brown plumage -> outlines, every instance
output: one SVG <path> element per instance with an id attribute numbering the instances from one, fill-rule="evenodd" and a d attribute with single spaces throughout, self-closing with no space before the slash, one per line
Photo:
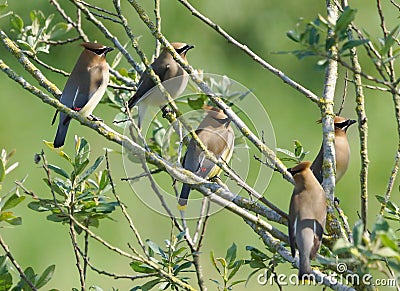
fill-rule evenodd
<path id="1" fill-rule="evenodd" d="M 230 125 L 230 119 L 224 114 L 222 110 L 215 109 L 207 111 L 206 116 L 197 128 L 196 133 L 206 148 L 215 155 L 217 159 L 222 159 L 228 163 L 232 156 L 234 145 L 234 133 L 232 128 Z M 207 159 L 205 154 L 197 144 L 195 140 L 191 139 L 189 143 L 187 150 L 182 163 L 184 168 L 203 178 L 211 178 L 220 174 L 222 170 L 216 165 L 214 163 Z M 191 189 L 189 184 L 183 184 L 178 204 L 179 209 L 183 209 L 187 206 L 187 201 Z"/>
<path id="2" fill-rule="evenodd" d="M 97 43 L 84 42 L 81 45 L 84 49 L 80 56 L 65 85 L 60 101 L 66 106 L 79 112 L 86 117 L 90 116 L 104 94 L 109 80 L 109 67 L 106 61 L 106 54 L 114 49 Z M 63 146 L 70 121 L 70 118 L 65 113 L 61 112 L 56 136 L 53 144 L 55 148 Z"/>
<path id="3" fill-rule="evenodd" d="M 295 181 L 295 187 L 290 202 L 288 231 L 289 229 L 289 240 L 292 256 L 295 257 L 295 250 L 298 249 L 299 253 L 299 278 L 301 279 L 303 275 L 311 273 L 310 259 L 314 259 L 320 246 L 325 225 L 326 217 L 326 199 L 324 191 L 322 187 L 315 177 L 310 169 L 311 162 L 307 161 L 301 163 L 294 167 L 288 170 L 292 174 Z"/>
<path id="4" fill-rule="evenodd" d="M 350 149 L 348 141 L 346 132 L 349 127 L 356 122 L 355 120 L 347 119 L 343 117 L 336 116 L 334 120 L 335 130 L 335 147 L 336 169 L 336 184 L 341 179 L 347 170 L 349 164 L 350 156 Z M 320 151 L 312 164 L 311 169 L 319 182 L 322 183 L 323 179 L 322 173 L 323 157 L 323 145 L 321 145 Z"/>
<path id="5" fill-rule="evenodd" d="M 166 48 L 164 48 L 159 56 L 154 61 L 151 66 L 155 73 L 160 79 L 166 89 L 172 97 L 178 97 L 185 89 L 187 85 L 189 76 L 185 70 L 174 60 L 172 56 Z M 141 77 L 138 88 L 135 94 L 128 102 L 128 107 L 131 108 L 138 104 L 138 114 L 139 112 L 138 123 L 140 128 L 148 106 L 163 106 L 167 104 L 165 97 L 160 90 L 152 90 L 155 84 L 145 71 Z M 186 53 L 195 46 L 184 43 L 175 42 L 171 44 L 177 53 L 186 61 Z"/>

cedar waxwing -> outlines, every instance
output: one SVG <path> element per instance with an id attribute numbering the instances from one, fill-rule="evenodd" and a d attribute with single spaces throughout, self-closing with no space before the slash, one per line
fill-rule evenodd
<path id="1" fill-rule="evenodd" d="M 350 156 L 350 149 L 348 141 L 346 132 L 349 127 L 356 122 L 355 120 L 347 119 L 343 117 L 337 116 L 334 118 L 335 134 L 335 147 L 336 169 L 336 184 L 342 178 L 348 168 Z M 311 168 L 315 176 L 321 184 L 323 180 L 322 172 L 323 158 L 323 144 L 317 156 L 313 162 Z"/>
<path id="2" fill-rule="evenodd" d="M 289 229 L 289 240 L 292 256 L 295 257 L 296 246 L 299 252 L 299 279 L 302 279 L 302 275 L 311 273 L 310 259 L 314 259 L 320 246 L 325 225 L 327 211 L 327 207 L 325 193 L 322 187 L 310 169 L 311 162 L 307 161 L 301 163 L 294 167 L 287 170 L 292 174 L 295 181 L 295 187 L 290 202 L 288 231 Z"/>
<path id="3" fill-rule="evenodd" d="M 230 124 L 230 119 L 221 110 L 212 108 L 214 109 L 208 111 L 206 116 L 197 128 L 196 133 L 206 148 L 215 155 L 215 157 L 228 163 L 232 156 L 234 145 L 234 141 L 235 137 L 234 132 Z M 187 148 L 187 150 L 183 160 L 183 167 L 197 175 L 206 179 L 214 177 L 221 173 L 222 169 L 206 158 L 205 154 L 197 144 L 195 140 L 191 139 Z M 187 184 L 183 184 L 178 204 L 178 208 L 182 210 L 186 207 L 191 187 Z"/>
<path id="4" fill-rule="evenodd" d="M 78 111 L 85 117 L 89 117 L 101 99 L 105 92 L 109 79 L 109 67 L 106 61 L 106 54 L 114 49 L 97 43 L 85 42 L 81 44 L 85 49 L 81 54 L 74 68 L 67 81 L 61 96 L 60 102 L 71 109 Z M 63 147 L 71 117 L 62 112 L 60 114 L 59 123 L 55 139 L 53 144 L 55 148 Z M 54 117 L 53 124 L 55 119 Z"/>
<path id="5" fill-rule="evenodd" d="M 186 71 L 174 60 L 172 56 L 166 48 L 164 48 L 159 56 L 151 65 L 152 68 L 159 78 L 165 88 L 172 97 L 177 97 L 184 91 L 187 85 L 189 77 Z M 137 104 L 138 104 L 138 125 L 140 129 L 148 106 L 160 106 L 162 107 L 167 104 L 165 97 L 160 90 L 151 90 L 155 85 L 151 78 L 150 78 L 145 71 L 141 77 L 136 93 L 128 102 L 129 110 Z M 175 42 L 171 44 L 177 53 L 186 61 L 186 53 L 195 46 L 184 43 Z"/>

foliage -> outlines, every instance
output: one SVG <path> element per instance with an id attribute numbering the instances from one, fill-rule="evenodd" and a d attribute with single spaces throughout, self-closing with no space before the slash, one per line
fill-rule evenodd
<path id="1" fill-rule="evenodd" d="M 29 54 L 36 55 L 38 52 L 49 53 L 50 44 L 48 42 L 52 40 L 55 40 L 69 31 L 72 27 L 71 25 L 63 22 L 60 22 L 56 24 L 52 24 L 54 14 L 50 14 L 47 18 L 41 10 L 35 10 L 30 12 L 31 25 L 26 25 L 21 17 L 17 14 L 11 14 L 10 23 L 11 31 L 16 35 L 17 41 L 22 49 Z"/>
<path id="2" fill-rule="evenodd" d="M 318 61 L 318 66 L 324 69 L 329 58 L 329 50 L 333 45 L 338 44 L 339 48 L 339 55 L 345 56 L 348 52 L 349 49 L 362 45 L 368 42 L 368 40 L 348 40 L 347 32 L 349 26 L 354 19 L 357 11 L 347 6 L 339 17 L 335 25 L 332 22 L 320 15 L 313 21 L 305 22 L 302 18 L 297 25 L 295 30 L 291 30 L 287 33 L 287 37 L 293 41 L 300 44 L 304 49 L 289 52 L 293 54 L 299 59 L 312 56 L 324 57 Z M 329 35 L 329 30 L 334 32 L 333 34 Z"/>
<path id="3" fill-rule="evenodd" d="M 184 237 L 186 233 L 182 232 L 175 236 L 172 233 L 170 239 L 165 241 L 165 249 L 161 248 L 158 244 L 150 240 L 146 240 L 148 256 L 150 257 L 151 261 L 155 263 L 163 270 L 174 275 L 176 277 L 187 283 L 189 277 L 181 273 L 192 272 L 188 269 L 192 266 L 192 262 L 188 258 L 192 255 L 186 246 L 182 246 L 185 242 Z M 133 271 L 143 274 L 152 274 L 157 278 L 147 282 L 143 285 L 132 288 L 131 291 L 138 290 L 149 290 L 158 285 L 158 290 L 166 290 L 169 288 L 172 290 L 180 290 L 178 285 L 174 282 L 168 280 L 160 275 L 157 269 L 150 265 L 143 263 L 140 261 L 132 261 L 130 265 Z"/>
<path id="4" fill-rule="evenodd" d="M 69 213 L 85 226 L 93 226 L 98 227 L 100 220 L 111 217 L 109 215 L 113 212 L 118 204 L 117 202 L 110 201 L 106 194 L 111 188 L 108 172 L 106 169 L 95 172 L 103 161 L 104 156 L 98 157 L 93 164 L 89 167 L 90 146 L 86 139 L 75 137 L 75 154 L 74 158 L 70 158 L 66 153 L 62 152 L 60 154 L 68 163 L 73 170 L 69 173 L 60 166 L 53 164 L 48 164 L 48 176 L 44 180 L 53 195 L 52 199 L 42 199 L 29 203 L 28 207 L 35 211 L 42 212 L 50 212 L 46 219 L 56 222 L 68 223 L 70 220 L 68 216 Z M 80 228 L 75 226 L 78 232 L 82 232 Z M 57 177 L 52 177 L 53 173 L 57 174 Z"/>
<path id="5" fill-rule="evenodd" d="M 19 281 L 11 290 L 13 283 L 12 276 L 13 270 L 9 260 L 8 260 L 6 256 L 0 256 L 0 290 L 5 291 L 9 290 L 16 291 L 31 290 L 30 286 L 27 283 L 22 277 Z M 24 274 L 26 277 L 33 285 L 36 289 L 40 289 L 46 285 L 51 279 L 53 275 L 55 269 L 55 265 L 51 265 L 45 269 L 41 275 L 36 274 L 32 267 L 28 267 L 24 270 Z"/>
<path id="6" fill-rule="evenodd" d="M 212 251 L 210 252 L 210 256 L 212 264 L 220 276 L 220 280 L 209 279 L 217 285 L 218 290 L 222 290 L 224 291 L 229 290 L 233 290 L 233 287 L 237 285 L 246 281 L 247 280 L 238 280 L 231 282 L 234 277 L 245 262 L 244 260 L 236 260 L 237 252 L 237 247 L 235 243 L 233 243 L 226 253 L 225 258 L 219 257 L 215 258 L 214 252 Z"/>
<path id="7" fill-rule="evenodd" d="M 25 199 L 25 196 L 21 196 L 17 187 L 13 187 L 12 189 L 5 194 L 0 196 L 0 228 L 4 226 L 1 225 L 2 222 L 6 222 L 11 225 L 20 225 L 22 222 L 22 218 L 15 215 L 11 210 L 19 204 Z M 8 154 L 5 149 L 2 149 L 0 159 L 0 192 L 2 189 L 2 183 L 7 175 L 12 171 L 18 166 L 18 162 L 13 163 L 12 165 L 8 166 L 8 163 L 15 153 L 15 149 Z"/>
<path id="8" fill-rule="evenodd" d="M 304 149 L 302 145 L 299 140 L 294 140 L 294 151 L 292 152 L 286 149 L 280 148 L 276 148 L 276 151 L 282 153 L 288 157 L 281 157 L 279 158 L 283 161 L 288 161 L 296 163 L 296 164 L 299 163 L 304 160 L 304 159 L 309 152 L 304 151 Z"/>
<path id="9" fill-rule="evenodd" d="M 252 246 L 246 246 L 246 250 L 250 252 L 250 259 L 244 261 L 253 271 L 247 276 L 246 285 L 254 275 L 259 274 L 262 270 L 265 275 L 265 280 L 268 280 L 272 274 L 275 274 L 275 270 L 279 263 L 285 263 L 281 256 L 279 256 L 276 252 L 269 250 L 273 255 L 271 256 L 264 252 Z M 277 275 L 272 278 L 277 279 Z"/>
<path id="10" fill-rule="evenodd" d="M 333 249 L 335 254 L 342 258 L 340 261 L 351 267 L 361 276 L 365 274 L 370 274 L 373 269 L 384 273 L 385 266 L 395 271 L 395 273 L 400 273 L 400 249 L 398 244 L 400 240 L 393 229 L 389 225 L 387 221 L 382 217 L 378 217 L 373 227 L 371 234 L 369 235 L 363 231 L 364 226 L 361 221 L 356 222 L 353 229 L 353 242 L 349 242 L 343 239 L 339 239 L 336 243 Z"/>

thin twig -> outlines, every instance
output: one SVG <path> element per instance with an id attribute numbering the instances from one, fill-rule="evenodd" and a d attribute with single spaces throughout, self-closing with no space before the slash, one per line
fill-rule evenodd
<path id="1" fill-rule="evenodd" d="M 14 265 L 22 279 L 26 282 L 33 291 L 37 291 L 37 289 L 33 283 L 27 278 L 23 270 L 13 256 L 10 251 L 8 246 L 3 239 L 1 235 L 0 236 L 0 244 L 5 252 L 5 254 L 9 259 L 13 265 Z"/>
<path id="2" fill-rule="evenodd" d="M 390 199 L 391 195 L 398 172 L 399 168 L 400 156 L 400 144 L 399 147 L 395 157 L 395 160 L 394 165 L 392 169 L 391 174 L 389 178 L 388 185 L 387 184 L 384 200 L 384 202 L 381 202 L 381 206 L 379 214 L 382 216 L 384 212 L 385 208 L 387 204 Z"/>
<path id="3" fill-rule="evenodd" d="M 348 72 L 346 69 L 346 74 L 344 80 L 344 86 L 343 90 L 342 99 L 339 109 L 336 115 L 340 116 L 342 111 L 344 108 L 344 106 L 347 94 L 348 80 Z"/>
<path id="4" fill-rule="evenodd" d="M 77 36 L 75 37 L 62 40 L 44 40 L 43 42 L 50 45 L 54 46 L 63 45 L 70 43 L 76 42 L 78 40 L 82 38 L 79 36 Z"/>
<path id="5" fill-rule="evenodd" d="M 126 208 L 124 204 L 121 200 L 119 196 L 116 192 L 115 187 L 111 173 L 110 165 L 109 162 L 108 151 L 106 150 L 105 154 L 107 174 L 110 182 L 112 192 L 117 201 L 119 206 L 120 206 L 121 210 L 125 217 L 128 222 L 129 226 L 134 234 L 136 238 L 138 243 L 147 257 L 149 257 L 145 244 L 144 244 L 139 232 L 136 228 L 131 218 L 127 212 Z"/>
<path id="6" fill-rule="evenodd" d="M 368 187 L 368 168 L 369 164 L 368 151 L 368 128 L 367 117 L 365 107 L 365 100 L 360 73 L 362 71 L 361 66 L 358 59 L 357 49 L 353 47 L 350 51 L 350 57 L 354 70 L 353 77 L 353 81 L 355 85 L 356 101 L 356 110 L 358 118 L 358 128 L 360 140 L 360 156 L 361 160 L 360 179 L 360 194 L 361 206 L 362 218 L 364 225 L 364 230 L 366 229 L 367 215 Z M 353 35 L 350 29 L 347 33 L 348 40 L 354 40 Z M 344 0 L 345 5 L 347 6 L 347 0 Z"/>
<path id="7" fill-rule="evenodd" d="M 255 53 L 246 45 L 241 43 L 229 34 L 218 25 L 213 22 L 208 18 L 202 14 L 197 10 L 186 0 L 177 0 L 182 4 L 196 17 L 215 30 L 219 34 L 224 37 L 227 41 L 240 49 L 244 52 L 256 62 L 274 74 L 282 80 L 293 88 L 301 93 L 312 101 L 318 104 L 320 100 L 318 96 L 298 83 L 293 80 L 287 76 L 281 71 L 274 67 Z"/>
<path id="8" fill-rule="evenodd" d="M 143 177 L 148 177 L 146 176 L 156 174 L 162 172 L 164 172 L 160 169 L 155 169 L 148 172 L 145 172 L 136 176 L 132 177 L 121 178 L 121 181 L 135 181 L 141 179 Z"/>
<path id="9" fill-rule="evenodd" d="M 101 7 L 96 6 L 88 3 L 82 0 L 79 0 L 79 2 L 80 2 L 84 5 L 90 8 L 97 10 L 97 11 L 105 13 L 115 17 L 118 17 L 118 15 L 113 12 L 108 10 Z"/>
<path id="10" fill-rule="evenodd" d="M 160 4 L 160 0 L 154 0 L 154 7 L 155 21 L 156 27 L 159 33 L 161 33 L 161 21 Z M 161 44 L 159 40 L 157 38 L 156 40 L 154 58 L 156 58 L 160 53 L 161 48 Z M 154 59 L 153 60 L 154 62 Z"/>
<path id="11" fill-rule="evenodd" d="M 339 205 L 339 204 L 335 199 L 334 204 L 334 205 L 339 215 L 339 216 L 342 221 L 345 232 L 345 234 L 343 237 L 347 238 L 347 240 L 351 243 L 353 242 L 352 233 L 352 231 L 349 225 L 347 216 L 345 214 Z"/>
<path id="12" fill-rule="evenodd" d="M 80 23 L 80 18 L 78 13 L 78 18 L 77 22 L 74 22 L 65 12 L 60 5 L 57 0 L 50 0 L 50 3 L 54 5 L 61 16 L 71 25 L 76 29 L 81 39 L 83 39 L 83 41 L 88 42 L 89 40 L 89 39 L 82 29 Z"/>

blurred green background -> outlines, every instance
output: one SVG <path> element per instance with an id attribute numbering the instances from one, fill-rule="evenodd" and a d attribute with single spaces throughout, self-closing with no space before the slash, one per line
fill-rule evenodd
<path id="1" fill-rule="evenodd" d="M 187 55 L 191 65 L 208 73 L 226 75 L 253 90 L 268 112 L 274 128 L 278 147 L 292 149 L 294 140 L 298 139 L 310 153 L 307 159 L 313 159 L 321 146 L 321 128 L 315 121 L 321 117 L 316 105 L 274 76 L 193 16 L 178 1 L 162 1 L 162 31 L 170 41 L 183 41 L 197 46 Z M 217 1 L 192 1 L 194 6 L 259 55 L 307 88 L 320 95 L 323 88 L 324 72 L 315 69 L 315 59 L 297 60 L 294 56 L 273 53 L 300 48 L 286 37 L 286 32 L 294 28 L 300 16 L 311 21 L 319 14 L 325 15 L 325 1 L 253 0 L 221 0 Z M 9 150 L 16 149 L 17 153 L 13 161 L 19 161 L 19 167 L 9 175 L 3 189 L 3 193 L 13 186 L 13 181 L 27 176 L 26 186 L 40 196 L 49 196 L 48 188 L 43 184 L 44 172 L 33 161 L 34 154 L 45 148 L 43 140 L 53 141 L 56 127 L 50 124 L 55 111 L 0 73 L 0 147 Z M 23 226 L 1 229 L 2 234 L 21 266 L 31 266 L 40 273 L 50 264 L 56 264 L 55 276 L 46 287 L 66 290 L 80 286 L 67 227 L 47 221 L 45 215 L 31 211 L 26 206 L 30 198 L 15 210 L 23 219 Z M 369 226 L 375 220 L 379 207 L 374 195 L 384 195 L 397 148 L 397 133 L 392 100 L 390 94 L 365 89 L 366 107 L 369 124 L 369 155 L 370 160 L 369 183 Z M 216 290 L 216 285 L 207 279 L 218 277 L 209 260 L 209 253 L 212 249 L 217 256 L 224 256 L 227 248 L 234 242 L 239 246 L 238 258 L 248 258 L 245 246 L 251 245 L 264 250 L 262 241 L 240 218 L 226 211 L 221 211 L 210 218 L 203 247 L 202 262 L 209 290 Z M 120 154 L 111 154 L 111 165 L 118 192 L 128 207 L 129 212 L 143 237 L 163 245 L 163 240 L 169 238 L 171 223 L 169 219 L 145 207 L 126 183 L 120 182 L 118 178 L 125 177 Z M 360 166 L 358 133 L 355 125 L 348 131 L 351 148 L 353 154 L 348 172 L 335 190 L 351 225 L 358 219 L 360 210 L 359 170 Z M 104 221 L 96 232 L 115 245 L 127 251 L 127 243 L 135 241 L 122 215 L 118 213 L 113 215 L 114 221 Z M 104 147 L 120 150 L 118 146 L 105 140 L 89 129 L 72 121 L 64 150 L 72 155 L 74 133 L 86 137 L 91 144 L 92 160 L 104 153 Z M 111 253 L 93 240 L 90 252 L 91 262 L 100 268 L 122 274 L 130 272 L 129 261 Z M 377 40 L 380 35 L 379 21 L 374 1 L 357 0 L 350 3 L 352 7 L 358 9 L 355 23 Z M 76 43 L 52 49 L 49 56 L 42 54 L 42 59 L 59 68 L 70 72 L 81 49 Z M 275 173 L 264 196 L 286 210 L 293 187 Z M 56 13 L 55 23 L 62 20 L 52 5 L 43 0 L 27 1 L 9 0 L 9 9 L 19 14 L 27 23 L 31 9 L 41 9 L 45 14 Z M 154 52 L 154 40 L 131 7 L 123 2 L 123 9 L 148 56 Z M 116 280 L 89 272 L 88 286 L 95 284 L 107 290 L 114 288 L 127 290 L 137 284 L 128 281 Z M 350 83 L 343 116 L 356 119 L 353 87 Z M 107 105 L 100 104 L 94 113 L 110 124 L 118 111 Z M 92 24 L 85 22 L 84 28 L 91 39 L 111 45 Z M 386 20 L 389 30 L 397 24 L 399 12 L 384 4 Z M 25 76 L 22 68 L 0 44 L 0 58 Z M 67 78 L 44 70 L 45 75 L 62 89 Z M 108 23 L 111 30 L 121 38 L 121 44 L 128 41 L 121 28 Z M 341 100 L 344 74 L 341 69 L 336 96 L 339 105 Z M 372 72 L 371 62 L 361 53 L 361 63 L 366 72 Z M 61 164 L 61 158 L 45 149 L 50 162 Z M 154 1 L 142 1 L 148 13 L 152 15 Z M 248 290 L 262 290 L 254 278 L 248 285 Z M 8 18 L 0 19 L 1 28 L 9 33 Z M 277 270 L 287 273 L 298 273 L 286 264 Z M 70 15 L 74 17 L 72 6 L 66 1 L 61 1 Z M 237 279 L 246 278 L 249 269 L 243 268 Z M 398 198 L 398 181 L 392 194 Z M 132 48 L 128 46 L 128 50 L 139 60 Z M 111 6 L 102 3 L 94 0 L 93 4 Z M 34 85 L 38 85 L 31 77 L 27 77 Z M 124 61 L 119 65 L 128 67 Z"/>

